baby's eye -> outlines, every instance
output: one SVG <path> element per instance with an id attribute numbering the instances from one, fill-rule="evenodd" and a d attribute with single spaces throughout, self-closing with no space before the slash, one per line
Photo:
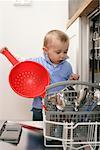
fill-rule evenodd
<path id="1" fill-rule="evenodd" d="M 66 54 L 67 54 L 67 51 L 63 52 Z"/>
<path id="2" fill-rule="evenodd" d="M 56 54 L 60 54 L 62 52 L 56 52 Z"/>

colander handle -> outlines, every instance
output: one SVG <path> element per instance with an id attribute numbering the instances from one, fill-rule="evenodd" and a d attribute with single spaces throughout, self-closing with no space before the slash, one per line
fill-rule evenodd
<path id="1" fill-rule="evenodd" d="M 6 56 L 7 59 L 11 62 L 13 66 L 17 64 L 18 63 L 20 62 L 9 52 L 9 50 L 5 47 L 1 49 L 0 52 L 1 53 L 5 56 Z"/>
<path id="2" fill-rule="evenodd" d="M 46 88 L 45 91 L 40 95 L 43 99 L 45 97 L 46 93 Z"/>

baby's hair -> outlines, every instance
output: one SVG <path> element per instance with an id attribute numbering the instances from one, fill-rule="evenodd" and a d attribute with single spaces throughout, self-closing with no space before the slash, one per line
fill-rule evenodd
<path id="1" fill-rule="evenodd" d="M 62 42 L 69 42 L 69 37 L 67 36 L 68 35 L 63 32 L 64 31 L 57 30 L 52 30 L 48 32 L 44 38 L 44 40 L 43 47 L 44 45 L 46 47 L 50 41 L 51 43 L 53 38 L 54 37 Z"/>

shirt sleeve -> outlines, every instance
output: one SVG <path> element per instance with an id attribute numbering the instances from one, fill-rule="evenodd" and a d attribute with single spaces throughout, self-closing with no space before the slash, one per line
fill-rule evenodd
<path id="1" fill-rule="evenodd" d="M 72 66 L 68 61 L 67 63 L 67 67 L 66 65 L 67 71 L 67 77 L 66 75 L 67 80 L 68 80 L 70 76 L 73 72 Z"/>

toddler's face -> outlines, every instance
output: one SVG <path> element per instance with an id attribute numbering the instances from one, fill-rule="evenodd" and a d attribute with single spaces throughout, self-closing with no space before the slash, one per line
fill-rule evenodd
<path id="1" fill-rule="evenodd" d="M 65 59 L 66 59 L 69 45 L 69 42 L 62 42 L 58 39 L 53 40 L 49 45 L 47 45 L 49 46 L 44 48 L 46 52 L 46 53 L 51 61 L 52 63 L 57 64 L 58 64 Z"/>

